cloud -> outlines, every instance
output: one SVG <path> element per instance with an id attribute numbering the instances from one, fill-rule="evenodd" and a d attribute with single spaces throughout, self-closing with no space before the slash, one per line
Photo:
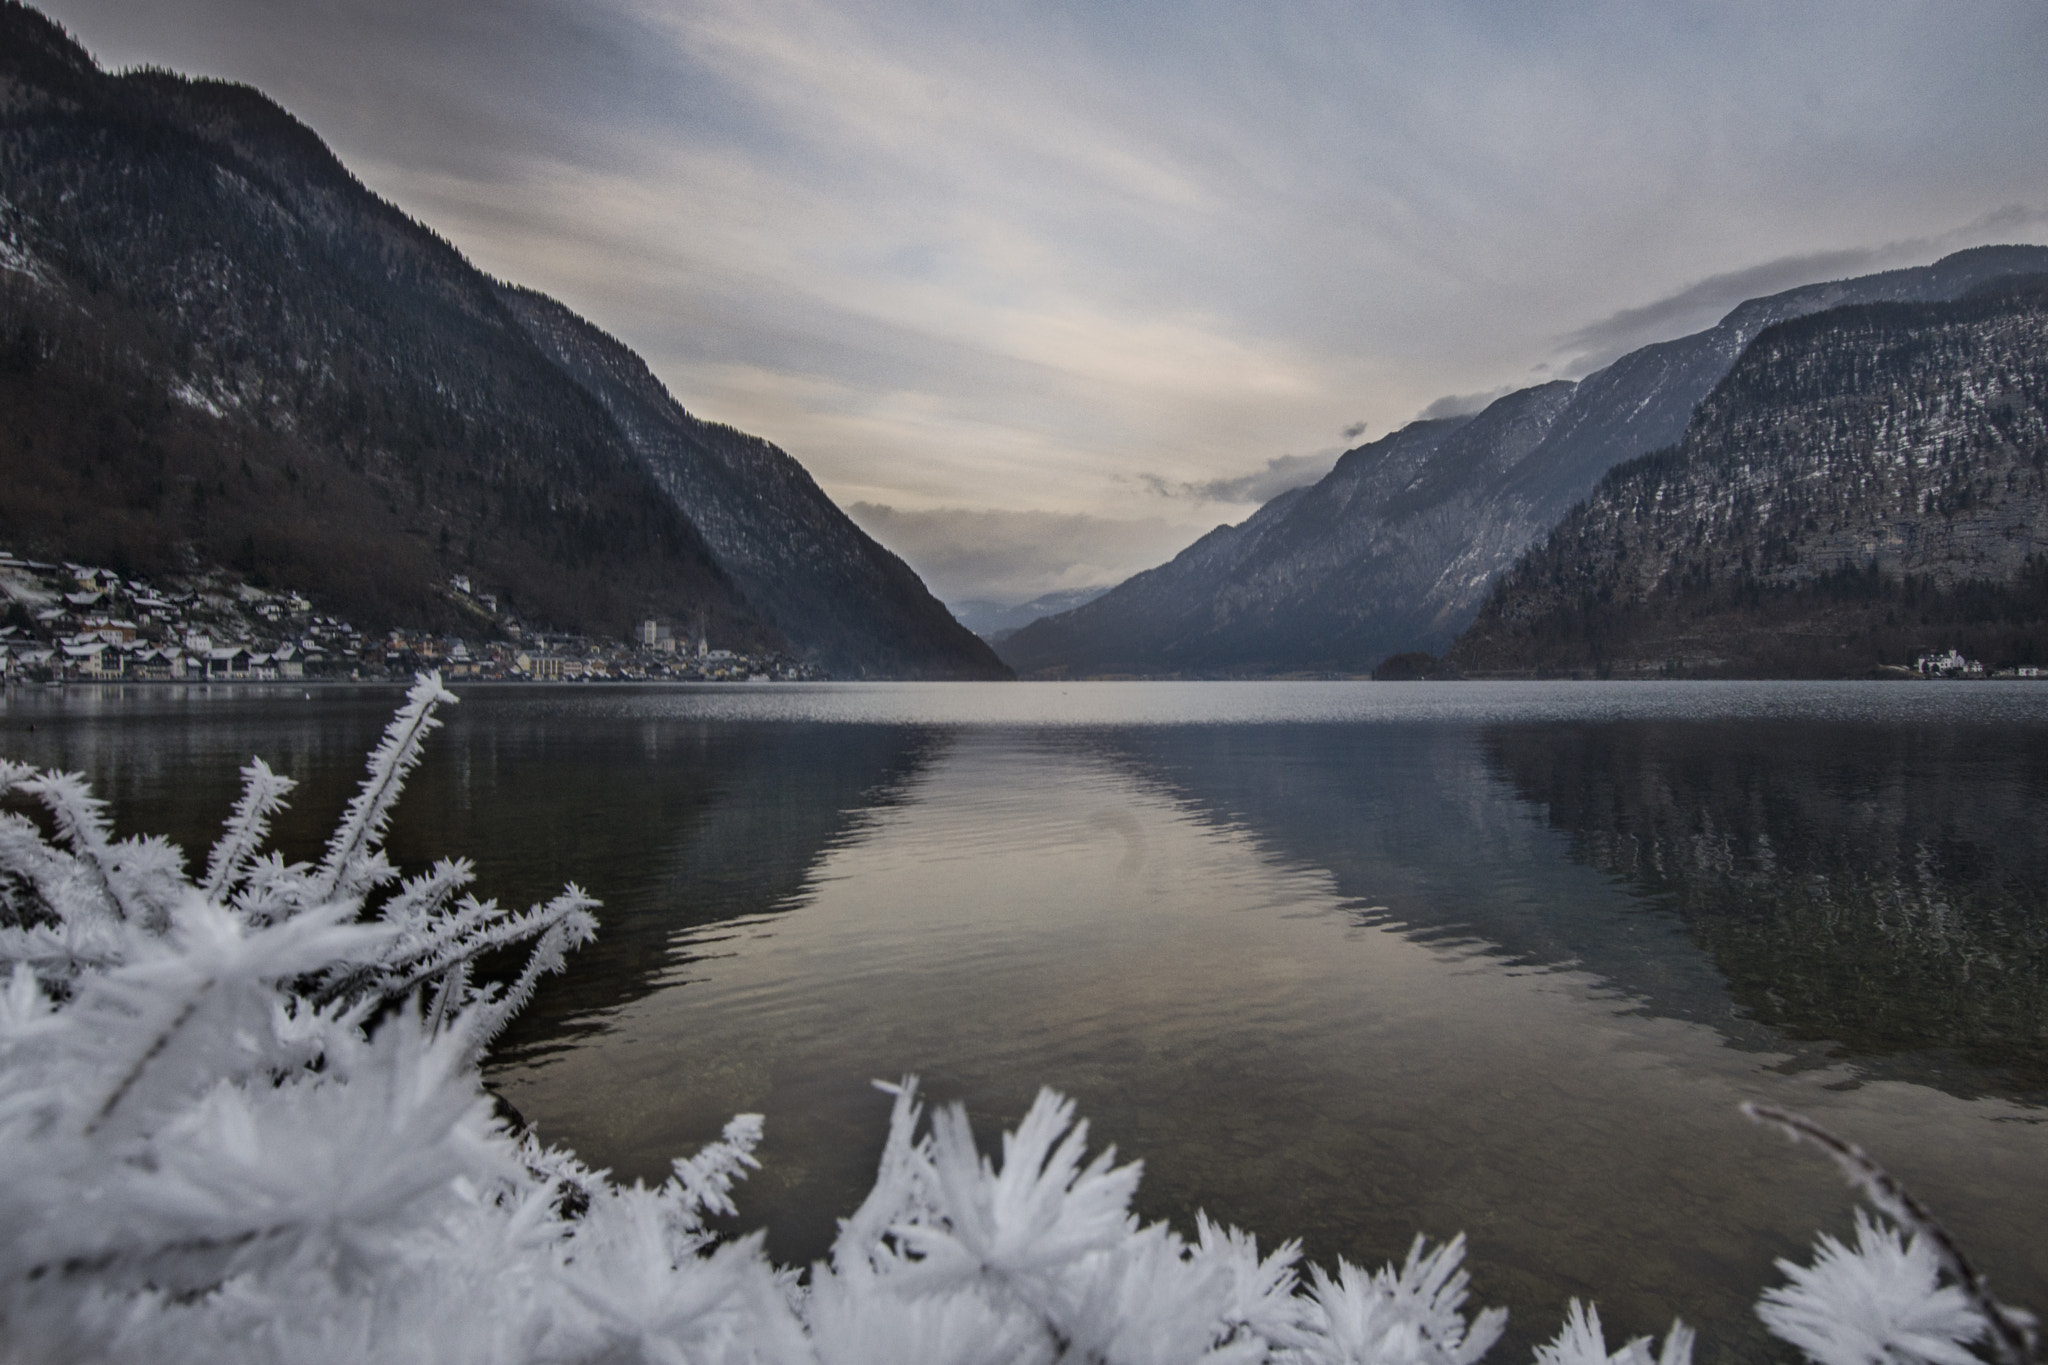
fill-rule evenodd
<path id="1" fill-rule="evenodd" d="M 1418 414 L 1418 420 L 1436 420 L 1478 413 L 1497 400 L 1519 389 L 1517 385 L 1508 385 L 1481 392 L 1445 395 L 1426 405 Z"/>
<path id="2" fill-rule="evenodd" d="M 1363 435 L 1369 424 L 1363 421 L 1355 421 L 1344 427 L 1341 434 L 1346 441 L 1354 440 Z"/>
<path id="3" fill-rule="evenodd" d="M 948 507 L 908 510 L 870 502 L 852 502 L 845 509 L 864 530 L 911 565 L 939 599 L 950 602 L 981 601 L 1016 605 L 1054 591 L 1109 585 L 1167 560 L 1204 531 L 1162 518 L 1124 519 L 1083 514 Z"/>
<path id="4" fill-rule="evenodd" d="M 2020 236 L 2048 221 L 2048 211 L 2011 203 L 1949 231 L 1870 246 L 1788 255 L 1701 279 L 1649 303 L 1619 310 L 1562 337 L 1559 348 L 1577 354 L 1562 368 L 1568 373 L 1584 373 L 1643 345 L 1686 335 L 1713 325 L 1740 303 L 1807 285 L 1910 265 L 1925 264 L 1956 249 Z"/>
<path id="5" fill-rule="evenodd" d="M 1262 468 L 1249 474 L 1196 481 L 1170 481 L 1156 474 L 1147 473 L 1136 476 L 1154 494 L 1170 498 L 1183 498 L 1209 502 L 1261 504 L 1288 490 L 1316 482 L 1328 472 L 1342 452 L 1332 449 L 1308 455 L 1282 455 L 1268 460 Z M 1363 433 L 1365 424 L 1359 423 L 1343 432 L 1348 439 Z"/>

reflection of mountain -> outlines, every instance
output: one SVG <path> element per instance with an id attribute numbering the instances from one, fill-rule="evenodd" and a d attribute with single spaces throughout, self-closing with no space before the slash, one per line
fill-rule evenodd
<path id="1" fill-rule="evenodd" d="M 1285 862 L 1325 870 L 1362 918 L 1450 944 L 1461 942 L 1533 967 L 1576 965 L 1640 1000 L 1657 1014 L 1706 1022 L 1761 1045 L 1769 1036 L 1732 1019 L 1727 993 L 1712 963 L 1686 941 L 1678 921 L 1567 859 L 1563 842 L 1489 772 L 1472 731 L 1435 726 L 1374 725 L 1175 728 L 1118 732 L 1110 742 L 1113 754 L 1216 820 L 1246 828 Z"/>
<path id="2" fill-rule="evenodd" d="M 542 1039 L 553 1045 L 581 1031 L 579 1020 L 645 995 L 676 962 L 676 936 L 704 926 L 787 909 L 799 901 L 819 857 L 875 808 L 891 805 L 930 759 L 935 740 L 912 728 L 769 724 L 721 725 L 655 716 L 616 721 L 557 711 L 504 696 L 459 711 L 401 804 L 394 846 L 408 868 L 451 850 L 478 850 L 479 890 L 509 901 L 545 897 L 573 878 L 603 901 L 598 940 L 578 952 L 572 971 L 549 983 L 497 1051 L 508 1060 Z"/>
<path id="3" fill-rule="evenodd" d="M 1488 761 L 1573 838 L 1574 857 L 1630 883 L 1677 910 L 1694 942 L 1711 954 L 1745 1012 L 1793 1038 L 1833 1040 L 1849 1056 L 1947 1048 L 2032 1090 L 2048 1087 L 2048 853 L 2038 815 L 2048 786 L 2048 741 L 2030 731 L 1733 724 L 1502 727 L 1487 736 Z M 1958 1076 L 1946 1088 L 1972 1088 Z"/>
<path id="4" fill-rule="evenodd" d="M 1905 1076 L 1961 1094 L 2048 1089 L 2048 849 L 2037 816 L 2048 790 L 2048 738 L 1962 729 L 1647 722 L 1630 724 L 1496 726 L 1479 735 L 1434 727 L 1243 727 L 1120 732 L 1107 742 L 1115 754 L 1215 818 L 1248 828 L 1283 860 L 1326 869 L 1359 910 L 1423 936 L 1470 940 L 1529 965 L 1571 965 L 1596 975 L 1649 1013 L 1709 1024 L 1736 1046 L 1803 1053 L 1823 1039 L 1867 1073 Z"/>

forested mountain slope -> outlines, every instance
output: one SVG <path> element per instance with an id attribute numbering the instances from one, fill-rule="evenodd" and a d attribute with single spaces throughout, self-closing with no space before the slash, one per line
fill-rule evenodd
<path id="1" fill-rule="evenodd" d="M 164 573 L 211 562 L 305 590 L 370 623 L 458 624 L 462 613 L 441 585 L 462 571 L 533 619 L 615 635 L 645 610 L 699 610 L 749 644 L 769 640 L 690 525 L 625 450 L 602 410 L 528 343 L 481 276 L 448 244 L 366 191 L 305 127 L 250 88 L 150 71 L 111 76 L 37 12 L 10 3 L 0 8 L 0 205 L 8 255 L 0 313 L 5 339 L 0 535 L 24 550 Z"/>
<path id="2" fill-rule="evenodd" d="M 1569 397 L 1571 385 L 1556 384 L 1504 398 L 1476 417 L 1418 424 L 1346 454 L 1320 483 L 1276 497 L 1240 526 L 1218 528 L 1163 567 L 1137 576 L 1089 605 L 1030 624 L 999 647 L 1019 672 L 1226 674 L 1348 669 L 1381 656 L 1380 641 L 1427 632 L 1437 605 L 1429 599 L 1437 564 L 1464 544 L 1472 519 L 1469 489 L 1534 447 Z"/>
<path id="3" fill-rule="evenodd" d="M 1992 665 L 2048 661 L 2048 275 L 1992 282 L 1955 303 L 1853 305 L 1767 329 L 1699 408 L 1679 445 L 1619 467 L 1502 581 L 1451 657 L 1466 672 L 1808 676 L 1854 676 L 1927 650 L 1957 648 Z"/>
<path id="4" fill-rule="evenodd" d="M 1931 265 L 1804 287 L 1740 305 L 1711 330 L 1634 351 L 1576 384 L 1552 383 L 1510 394 L 1470 420 L 1420 422 L 1345 455 L 1322 483 L 1278 498 L 1238 527 L 1220 528 L 1167 565 L 1137 576 L 1082 608 L 1034 623 L 1003 642 L 999 652 L 1022 673 L 1256 675 L 1296 672 L 1363 672 L 1392 653 L 1443 649 L 1475 615 L 1497 575 L 1566 513 L 1615 464 L 1678 440 L 1694 407 L 1728 371 L 1751 339 L 1775 322 L 1852 302 L 1950 299 L 1989 279 L 2048 268 L 2048 248 L 2019 246 L 1965 250 Z"/>
<path id="5" fill-rule="evenodd" d="M 964 628 L 901 630 L 869 642 L 860 606 L 833 600 L 841 624 L 825 639 L 803 634 L 813 620 L 754 602 L 603 401 L 534 341 L 495 283 L 445 241 L 368 191 L 305 126 L 252 88 L 156 71 L 105 73 L 62 30 L 25 5 L 0 0 L 0 443 L 0 542 L 31 554 L 94 561 L 146 575 L 225 565 L 257 581 L 295 587 L 366 625 L 483 626 L 468 601 L 445 587 L 459 573 L 530 623 L 617 637 L 651 614 L 741 651 L 787 649 L 835 667 L 918 674 L 1003 671 Z M 904 569 L 865 591 L 907 600 L 898 613 L 928 623 L 929 593 Z M 787 457 L 783 481 L 756 494 L 798 496 L 803 519 L 823 498 Z"/>
<path id="6" fill-rule="evenodd" d="M 825 495 L 798 462 L 768 441 L 694 417 L 680 405 L 634 352 L 557 302 L 532 290 L 504 286 L 499 296 L 540 349 L 604 407 L 641 463 L 679 506 L 685 508 L 717 559 L 764 618 L 838 674 L 970 678 L 1003 676 L 1008 671 L 984 642 L 958 623 L 903 561 L 869 537 Z"/>

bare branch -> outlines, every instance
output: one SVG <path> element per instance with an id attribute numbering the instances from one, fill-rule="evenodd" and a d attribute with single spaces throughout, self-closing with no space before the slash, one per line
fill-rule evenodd
<path id="1" fill-rule="evenodd" d="M 2035 1343 L 2028 1316 L 2004 1306 L 1991 1295 L 1986 1278 L 1973 1267 L 1953 1237 L 1901 1183 L 1858 1146 L 1838 1136 L 1804 1116 L 1769 1105 L 1745 1101 L 1740 1110 L 1753 1121 L 1776 1127 L 1794 1141 L 1811 1141 L 1832 1157 L 1850 1184 L 1909 1233 L 1927 1240 L 1945 1272 L 1955 1281 L 1987 1323 L 2000 1365 L 2031 1365 L 2035 1358 Z"/>

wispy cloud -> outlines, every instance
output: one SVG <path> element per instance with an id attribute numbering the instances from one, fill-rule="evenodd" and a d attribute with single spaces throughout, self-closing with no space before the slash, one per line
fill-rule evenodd
<path id="1" fill-rule="evenodd" d="M 1519 385 L 1504 385 L 1493 389 L 1474 393 L 1444 395 L 1425 405 L 1417 415 L 1418 420 L 1437 420 L 1474 414 L 1482 411 L 1492 403 L 1523 386 Z"/>
<path id="2" fill-rule="evenodd" d="M 949 507 L 908 510 L 867 502 L 852 502 L 846 509 L 863 529 L 910 564 L 943 601 L 979 600 L 1015 605 L 1054 591 L 1110 585 L 1170 557 L 1194 538 L 1182 524 L 1163 518 L 1109 518 L 1078 514 Z"/>
<path id="3" fill-rule="evenodd" d="M 1262 504 L 1282 492 L 1316 482 L 1333 466 L 1341 451 L 1333 449 L 1306 455 L 1283 455 L 1269 459 L 1261 469 L 1247 474 L 1196 481 L 1170 481 L 1156 474 L 1142 473 L 1137 477 L 1154 494 L 1163 497 L 1229 504 Z"/>
<path id="4" fill-rule="evenodd" d="M 2048 212 L 2026 205 L 2010 203 L 1946 232 L 1882 243 L 1785 256 L 1706 277 L 1646 304 L 1622 309 L 1563 336 L 1558 346 L 1573 357 L 1561 367 L 1568 372 L 1586 372 L 1642 345 L 1687 334 L 1712 325 L 1741 302 L 1818 282 L 1930 262 L 1936 257 L 1964 247 L 2014 239 L 2031 239 L 2048 219 Z"/>

